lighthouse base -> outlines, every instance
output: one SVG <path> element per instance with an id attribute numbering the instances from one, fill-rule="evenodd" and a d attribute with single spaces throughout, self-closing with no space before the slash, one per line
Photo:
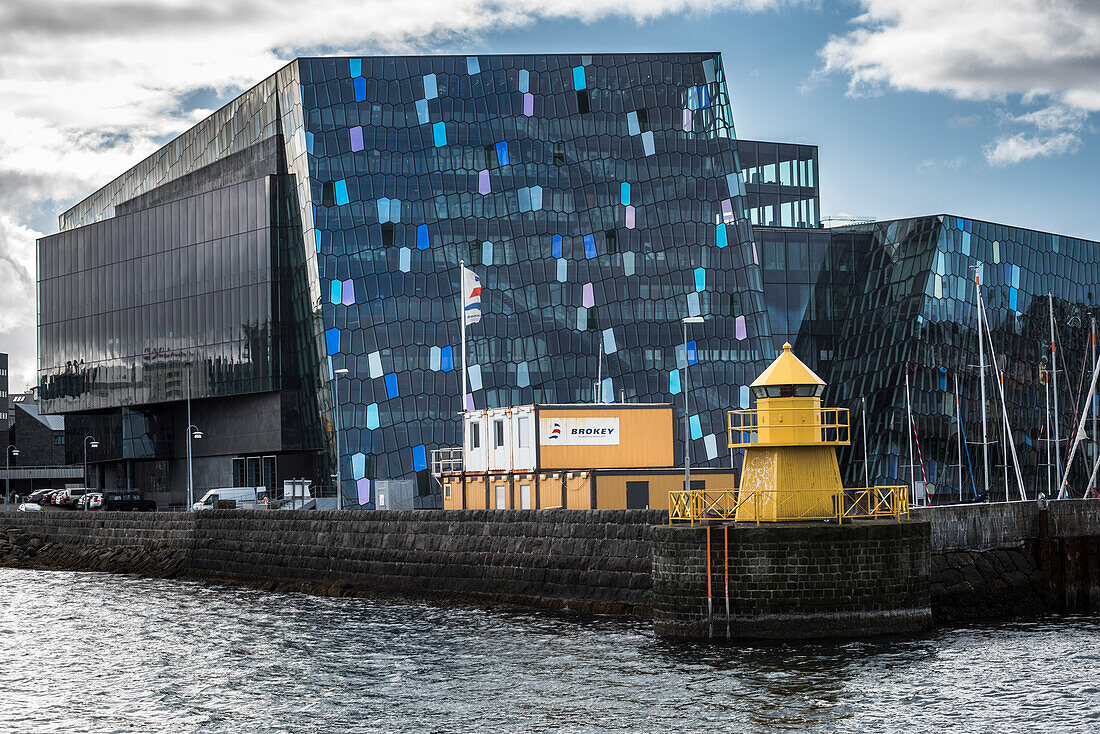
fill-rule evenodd
<path id="1" fill-rule="evenodd" d="M 694 527 L 668 526 L 653 528 L 653 615 L 655 632 L 660 637 L 705 639 L 712 638 L 802 639 L 825 638 L 854 638 L 918 632 L 931 628 L 930 586 L 931 564 L 929 523 L 925 522 L 867 521 L 837 525 L 826 523 L 780 523 L 759 526 L 738 523 Z"/>

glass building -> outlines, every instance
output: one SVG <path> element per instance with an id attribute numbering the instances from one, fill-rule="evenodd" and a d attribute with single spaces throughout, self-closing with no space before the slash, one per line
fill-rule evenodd
<path id="1" fill-rule="evenodd" d="M 304 477 L 323 487 L 339 472 L 345 504 L 373 507 L 383 491 L 388 507 L 432 504 L 428 470 L 431 449 L 460 443 L 459 261 L 465 261 L 482 279 L 484 319 L 468 331 L 469 392 L 465 405 L 479 408 L 543 402 L 681 400 L 690 377 L 690 430 L 695 464 L 727 463 L 724 410 L 747 401 L 746 386 L 772 355 L 767 311 L 720 55 L 694 54 L 298 58 L 60 216 L 61 232 L 38 242 L 40 377 L 44 409 L 68 414 L 69 432 L 96 436 L 102 447 L 89 455 L 101 484 L 135 486 L 179 502 L 188 419 L 207 436 L 195 444 L 195 492 L 226 485 L 277 487 L 285 479 Z M 816 184 L 816 165 L 758 143 L 759 188 L 754 210 L 802 224 L 817 220 L 816 198 L 795 200 Z M 702 315 L 683 348 L 680 320 Z"/>
<path id="2" fill-rule="evenodd" d="M 1049 494 L 1047 446 L 1057 427 L 1062 452 L 1050 460 L 1054 491 L 1082 413 L 1087 439 L 1070 472 L 1069 490 L 1076 496 L 1082 495 L 1096 454 L 1094 409 L 1085 403 L 1095 357 L 1090 335 L 1100 306 L 1100 243 L 948 215 L 938 215 L 825 230 L 825 248 L 811 248 L 811 290 L 795 335 L 800 354 L 827 382 L 826 402 L 853 410 L 852 446 L 841 451 L 840 460 L 847 484 L 863 486 L 865 461 L 871 483 L 927 482 L 936 502 L 986 495 L 980 384 L 975 273 L 979 276 L 989 329 L 984 348 L 986 371 L 986 431 L 990 498 L 1020 499 L 1014 466 L 1019 463 L 1027 497 Z M 784 232 L 757 229 L 763 250 L 765 287 L 773 330 L 785 292 L 806 282 L 801 269 L 790 269 L 791 258 L 801 258 L 802 243 L 791 243 Z M 1006 477 L 1004 412 L 996 385 L 998 372 L 1003 374 L 1008 423 L 1017 458 L 1009 454 Z M 1051 372 L 1051 303 L 1057 359 L 1059 413 L 1053 414 L 1054 382 Z M 866 413 L 868 442 L 865 448 L 860 417 Z M 907 407 L 912 409 L 914 429 L 906 431 Z M 787 257 L 787 270 L 767 266 Z M 1053 416 L 1047 429 L 1047 404 Z"/>
<path id="3" fill-rule="evenodd" d="M 345 506 L 435 506 L 428 470 L 432 449 L 460 445 L 460 409 L 597 400 L 688 403 L 693 464 L 712 467 L 739 461 L 726 447 L 725 411 L 753 406 L 748 386 L 786 341 L 829 383 L 826 402 L 854 409 L 853 445 L 840 457 L 848 485 L 924 480 L 939 499 L 985 493 L 973 267 L 979 270 L 994 344 L 986 352 L 990 494 L 1005 496 L 1002 413 L 1006 413 L 1029 497 L 1047 489 L 1046 373 L 1051 372 L 1048 292 L 1052 294 L 1057 360 L 1061 466 L 1080 411 L 1092 320 L 1100 287 L 1100 244 L 947 215 L 821 229 L 819 151 L 811 145 L 737 140 L 719 54 L 638 54 L 304 58 L 293 61 L 61 215 L 59 233 L 39 240 L 39 380 L 43 411 L 66 414 L 68 462 L 79 463 L 88 436 L 100 443 L 88 456 L 97 485 L 140 487 L 163 504 L 184 502 L 188 425 L 206 434 L 193 444 L 195 492 L 226 486 L 279 486 L 300 477 L 333 493 L 338 475 Z M 460 397 L 459 262 L 481 276 L 484 317 L 468 333 L 469 394 Z M 995 397 L 993 359 L 1004 377 L 1007 412 Z M 1079 495 L 1088 470 L 1078 461 L 1070 486 Z M 684 346 L 680 321 L 702 315 Z M 868 441 L 859 424 L 866 404 Z M 905 428 L 910 403 L 916 431 Z"/>

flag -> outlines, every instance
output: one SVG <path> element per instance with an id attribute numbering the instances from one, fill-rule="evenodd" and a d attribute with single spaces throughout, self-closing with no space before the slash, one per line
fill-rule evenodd
<path id="1" fill-rule="evenodd" d="M 471 270 L 462 265 L 462 289 L 464 317 L 465 325 L 477 324 L 481 319 L 482 314 L 481 305 L 481 285 L 479 277 Z"/>

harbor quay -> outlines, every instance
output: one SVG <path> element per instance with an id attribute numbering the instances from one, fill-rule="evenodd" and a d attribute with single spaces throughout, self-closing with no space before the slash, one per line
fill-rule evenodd
<path id="1" fill-rule="evenodd" d="M 820 577 L 799 576 L 813 570 L 831 573 L 830 582 L 864 564 L 850 579 L 859 581 L 875 567 L 849 554 L 851 538 L 838 543 L 837 526 L 776 525 L 777 535 L 768 541 L 754 524 L 669 526 L 666 513 L 656 511 L 566 510 L 367 511 L 363 512 L 214 510 L 201 513 L 3 513 L 0 528 L 0 565 L 8 567 L 105 571 L 248 585 L 259 588 L 341 596 L 395 595 L 433 601 L 609 614 L 651 620 L 658 635 L 700 638 L 870 636 L 886 618 L 858 614 L 855 606 L 897 605 L 899 622 L 948 625 L 995 619 L 1024 619 L 1051 612 L 1100 613 L 1100 503 L 1063 499 L 1043 508 L 1031 501 L 913 509 L 910 524 L 882 522 L 860 532 L 883 538 L 911 533 L 904 551 L 913 563 L 904 606 L 887 595 L 887 580 L 876 581 L 884 596 L 878 601 L 869 585 L 859 599 L 838 581 L 832 599 L 820 594 L 815 605 L 781 607 L 799 585 L 818 584 Z M 844 615 L 826 613 L 826 600 Z M 783 540 L 787 550 L 764 546 Z"/>

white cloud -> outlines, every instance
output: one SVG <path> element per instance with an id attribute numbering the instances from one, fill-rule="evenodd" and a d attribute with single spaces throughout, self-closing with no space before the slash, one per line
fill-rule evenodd
<path id="1" fill-rule="evenodd" d="M 14 341 L 12 365 L 22 379 L 33 380 L 34 322 L 33 231 L 29 222 L 57 212 L 102 185 L 157 148 L 165 138 L 189 128 L 201 113 L 183 102 L 198 94 L 222 96 L 257 83 L 299 53 L 374 53 L 431 52 L 465 42 L 478 51 L 478 37 L 491 31 L 526 26 L 546 19 L 589 22 L 616 16 L 642 24 L 672 14 L 726 10 L 761 11 L 801 0 L 508 0 L 319 0 L 4 0 L 0 5 L 0 276 L 7 287 L 0 295 L 0 341 Z"/>
<path id="2" fill-rule="evenodd" d="M 917 167 L 918 174 L 929 174 L 944 171 L 957 171 L 967 164 L 968 160 L 967 157 L 961 155 L 949 158 L 945 157 L 936 157 L 923 160 Z"/>
<path id="3" fill-rule="evenodd" d="M 1064 132 L 1049 136 L 1018 133 L 1013 135 L 1002 137 L 985 147 L 983 152 L 988 163 L 995 166 L 1004 166 L 1042 157 L 1049 157 L 1076 152 L 1081 146 L 1081 139 L 1074 133 Z"/>
<path id="4" fill-rule="evenodd" d="M 1085 126 L 1088 116 L 1086 110 L 1060 105 L 1052 105 L 1028 112 L 1023 114 L 1009 117 L 1010 122 L 1031 126 L 1044 131 L 1057 131 L 1064 130 L 1079 131 Z"/>
<path id="5" fill-rule="evenodd" d="M 821 51 L 825 71 L 847 74 L 849 95 L 876 94 L 888 89 L 943 93 L 965 100 L 1002 100 L 1016 96 L 1025 105 L 1046 104 L 1041 108 L 1009 118 L 1005 121 L 1038 129 L 1038 134 L 1006 134 L 985 149 L 986 160 L 998 166 L 1039 157 L 1075 152 L 1082 143 L 1079 133 L 1085 126 L 1088 113 L 1100 110 L 1100 2 L 1086 0 L 860 0 L 864 12 L 854 21 L 856 28 L 843 35 L 832 37 Z"/>

